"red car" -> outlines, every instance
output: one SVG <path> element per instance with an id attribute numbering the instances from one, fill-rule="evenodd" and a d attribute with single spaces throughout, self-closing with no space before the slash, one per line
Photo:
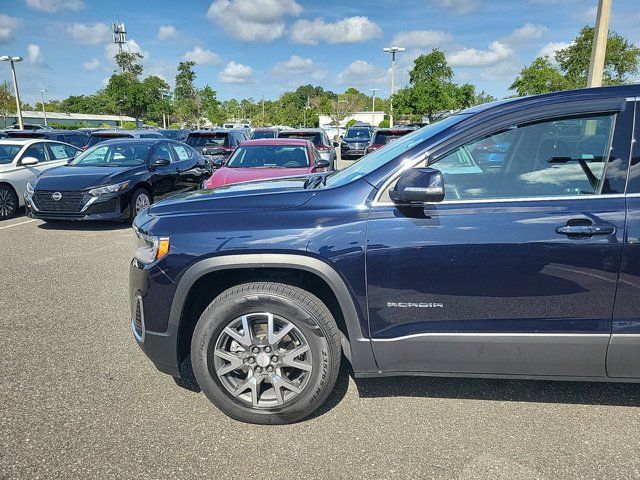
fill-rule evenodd
<path id="1" fill-rule="evenodd" d="M 243 142 L 225 162 L 213 174 L 204 184 L 205 188 L 211 189 L 230 184 L 254 180 L 289 176 L 304 175 L 328 170 L 331 162 L 321 159 L 319 152 L 309 140 L 279 138 L 250 140 Z"/>

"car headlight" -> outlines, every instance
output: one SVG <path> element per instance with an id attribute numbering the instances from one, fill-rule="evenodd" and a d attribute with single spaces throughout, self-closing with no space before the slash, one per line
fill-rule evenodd
<path id="1" fill-rule="evenodd" d="M 126 182 L 95 188 L 88 192 L 89 194 L 94 196 L 98 196 L 111 193 L 115 193 L 123 190 L 127 188 L 130 182 Z"/>
<path id="2" fill-rule="evenodd" d="M 169 251 L 170 242 L 168 237 L 159 237 L 145 234 L 134 228 L 135 237 L 134 250 L 134 258 L 144 264 L 149 264 L 164 257 Z"/>
<path id="3" fill-rule="evenodd" d="M 29 181 L 26 185 L 25 190 L 26 193 L 30 195 L 32 195 L 34 192 L 34 188 L 30 182 Z"/>

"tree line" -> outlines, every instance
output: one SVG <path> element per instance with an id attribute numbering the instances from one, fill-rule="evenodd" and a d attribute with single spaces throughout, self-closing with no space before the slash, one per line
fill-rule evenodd
<path id="1" fill-rule="evenodd" d="M 220 101 L 215 90 L 209 84 L 199 89 L 196 85 L 196 63 L 189 61 L 180 62 L 177 68 L 174 90 L 170 93 L 168 83 L 160 77 L 152 75 L 143 78 L 142 55 L 138 53 L 120 52 L 114 56 L 118 70 L 113 73 L 106 87 L 91 95 L 73 95 L 61 100 L 45 102 L 46 110 L 73 113 L 124 115 L 133 117 L 149 125 L 161 125 L 166 117 L 175 126 L 184 125 L 198 127 L 205 119 L 216 125 L 229 121 L 251 121 L 255 125 L 318 126 L 318 115 L 328 115 L 335 124 L 355 111 L 372 111 L 372 98 L 355 88 L 350 88 L 340 94 L 309 84 L 284 93 L 276 100 L 248 98 Z M 408 121 L 435 120 L 444 114 L 497 99 L 483 91 L 477 92 L 476 87 L 470 83 L 458 84 L 442 50 L 435 49 L 416 58 L 409 75 L 409 83 L 393 96 L 395 119 Z M 509 89 L 519 96 L 539 94 L 585 87 L 590 60 L 594 28 L 586 25 L 568 46 L 555 52 L 554 57 L 540 56 L 519 72 Z M 609 32 L 605 58 L 604 85 L 617 85 L 629 82 L 639 71 L 640 49 L 616 32 Z M 0 114 L 5 118 L 15 112 L 15 102 L 8 83 L 4 82 L 0 87 Z M 376 110 L 389 112 L 389 99 L 376 98 Z M 38 102 L 33 109 L 39 110 L 43 106 Z M 32 109 L 26 103 L 24 109 Z M 381 126 L 389 123 L 385 119 Z"/>

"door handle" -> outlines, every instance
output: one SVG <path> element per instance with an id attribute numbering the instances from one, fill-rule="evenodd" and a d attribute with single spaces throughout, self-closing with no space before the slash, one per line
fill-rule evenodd
<path id="1" fill-rule="evenodd" d="M 610 235 L 615 233 L 615 228 L 613 225 L 603 224 L 593 224 L 589 225 L 568 225 L 555 228 L 557 233 L 570 236 L 582 236 L 605 235 Z"/>

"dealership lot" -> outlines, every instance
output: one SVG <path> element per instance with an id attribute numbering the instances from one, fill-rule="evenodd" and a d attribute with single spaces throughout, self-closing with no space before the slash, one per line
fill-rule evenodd
<path id="1" fill-rule="evenodd" d="M 128 264 L 131 253 L 131 230 L 123 224 L 48 224 L 18 217 L 0 223 L 1 252 L 0 305 L 2 368 L 0 375 L 0 468 L 2 478 L 256 478 L 268 471 L 272 477 L 379 478 L 473 477 L 512 478 L 599 477 L 635 478 L 639 476 L 640 386 L 631 385 L 416 378 L 353 380 L 345 369 L 331 398 L 319 414 L 298 424 L 276 427 L 256 426 L 233 421 L 214 408 L 204 396 L 177 387 L 171 378 L 156 371 L 131 337 L 127 293 Z"/>

